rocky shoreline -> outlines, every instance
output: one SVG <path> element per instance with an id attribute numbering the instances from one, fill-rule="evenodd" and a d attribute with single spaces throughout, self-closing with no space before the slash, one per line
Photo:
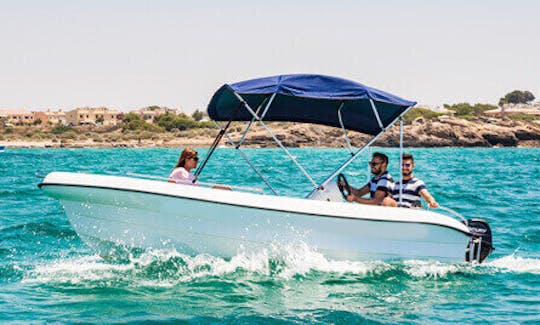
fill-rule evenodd
<path id="1" fill-rule="evenodd" d="M 480 117 L 469 119 L 442 116 L 426 121 L 422 117 L 404 124 L 404 146 L 409 147 L 491 147 L 495 146 L 516 147 L 540 147 L 540 123 L 506 118 L 492 118 Z M 118 129 L 98 140 L 88 134 L 63 138 L 53 137 L 38 140 L 4 137 L 0 144 L 13 148 L 52 148 L 65 147 L 69 148 L 156 147 L 210 147 L 218 130 L 195 129 L 175 133 L 153 133 L 150 137 L 123 133 Z M 269 127 L 286 147 L 345 147 L 346 143 L 341 129 L 310 124 L 271 122 Z M 254 126 L 246 138 L 245 147 L 276 147 L 274 141 L 262 127 Z M 375 146 L 386 147 L 395 147 L 399 145 L 399 128 L 394 126 L 374 143 Z M 350 131 L 348 135 L 352 145 L 358 148 L 370 140 L 372 136 Z M 235 141 L 241 138 L 244 126 L 240 123 L 233 126 L 230 134 Z M 226 141 L 222 139 L 222 145 L 227 145 Z"/>
<path id="2" fill-rule="evenodd" d="M 495 146 L 526 147 L 540 147 L 540 124 L 533 122 L 518 121 L 510 119 L 478 118 L 469 120 L 444 116 L 426 121 L 422 117 L 404 125 L 404 146 L 411 147 L 491 147 Z M 305 124 L 295 124 L 286 128 L 282 127 L 275 131 L 276 136 L 284 145 L 294 147 L 345 147 L 346 143 L 341 129 Z M 373 143 L 375 146 L 386 147 L 394 147 L 399 146 L 399 127 L 395 126 Z M 246 145 L 257 146 L 275 146 L 272 140 L 265 131 L 260 128 L 246 139 Z M 348 135 L 352 145 L 356 147 L 361 146 L 370 140 L 372 136 L 350 131 Z"/>

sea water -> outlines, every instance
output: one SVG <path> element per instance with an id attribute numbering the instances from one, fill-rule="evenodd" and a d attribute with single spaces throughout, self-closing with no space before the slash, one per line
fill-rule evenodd
<path id="1" fill-rule="evenodd" d="M 54 171 L 66 171 L 123 175 L 133 173 L 166 177 L 178 158 L 181 149 L 9 149 L 0 156 L 0 322 L 67 322 L 113 323 L 138 322 L 233 323 L 441 323 L 540 323 L 540 149 L 511 148 L 445 149 L 408 149 L 415 157 L 415 174 L 427 184 L 429 190 L 441 205 L 458 211 L 469 218 L 483 218 L 491 224 L 496 249 L 484 264 L 475 267 L 462 263 L 442 263 L 435 261 L 332 261 L 307 245 L 290 247 L 276 243 L 256 252 L 240 253 L 228 259 L 207 255 L 189 256 L 173 250 L 131 250 L 121 257 L 104 260 L 82 242 L 71 226 L 59 202 L 46 196 L 37 187 L 42 175 Z M 244 153 L 282 195 L 302 197 L 311 190 L 311 184 L 280 149 L 246 149 Z M 201 175 L 201 180 L 207 182 L 264 188 L 257 176 L 233 149 L 217 149 Z M 291 149 L 292 154 L 318 182 L 322 180 L 350 155 L 345 149 Z M 350 183 L 357 187 L 364 185 L 369 176 L 367 153 L 344 171 Z M 390 155 L 390 173 L 398 177 L 398 149 L 375 149 Z M 208 149 L 199 149 L 203 158 Z"/>

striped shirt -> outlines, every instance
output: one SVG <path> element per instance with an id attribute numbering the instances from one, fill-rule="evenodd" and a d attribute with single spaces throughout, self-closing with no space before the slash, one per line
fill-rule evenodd
<path id="1" fill-rule="evenodd" d="M 376 191 L 380 190 L 386 193 L 392 193 L 394 186 L 394 181 L 388 172 L 384 172 L 381 176 L 372 178 L 367 185 L 369 186 L 370 192 L 371 197 L 373 197 Z"/>
<path id="2" fill-rule="evenodd" d="M 398 206 L 403 207 L 409 208 L 414 207 L 421 207 L 420 195 L 420 191 L 427 188 L 426 187 L 425 183 L 415 177 L 404 181 L 402 186 L 399 181 L 396 183 L 392 193 L 394 200 L 398 201 Z M 401 186 L 402 188 L 402 204 L 399 203 L 399 190 Z"/>

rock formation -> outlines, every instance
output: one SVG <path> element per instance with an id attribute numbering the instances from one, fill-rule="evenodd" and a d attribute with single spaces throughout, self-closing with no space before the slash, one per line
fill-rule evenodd
<path id="1" fill-rule="evenodd" d="M 427 121 L 419 118 L 404 125 L 404 145 L 408 147 L 446 147 L 450 146 L 467 147 L 517 146 L 540 147 L 540 124 L 532 122 L 514 120 L 507 118 L 500 119 L 479 117 L 471 119 L 465 119 L 444 116 Z M 292 147 L 345 147 L 346 143 L 341 129 L 315 125 L 291 123 L 270 123 L 270 127 L 284 145 Z M 246 139 L 245 144 L 249 146 L 275 146 L 274 142 L 265 130 L 256 126 Z M 399 126 L 394 126 L 384 135 L 375 142 L 374 146 L 389 147 L 399 146 Z M 371 136 L 355 132 L 348 132 L 349 138 L 353 146 L 360 146 L 370 140 Z"/>

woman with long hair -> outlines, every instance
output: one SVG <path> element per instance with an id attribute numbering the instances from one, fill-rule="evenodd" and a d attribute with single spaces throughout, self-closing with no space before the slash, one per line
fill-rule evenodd
<path id="1" fill-rule="evenodd" d="M 179 183 L 192 184 L 195 179 L 195 175 L 190 171 L 197 167 L 198 161 L 199 159 L 196 151 L 191 148 L 185 148 L 182 152 L 178 161 L 169 176 L 169 181 L 172 182 Z"/>

